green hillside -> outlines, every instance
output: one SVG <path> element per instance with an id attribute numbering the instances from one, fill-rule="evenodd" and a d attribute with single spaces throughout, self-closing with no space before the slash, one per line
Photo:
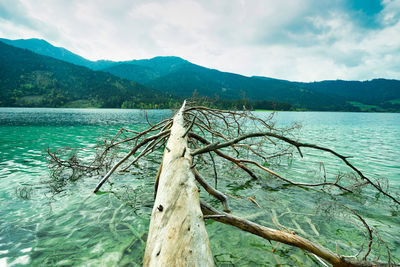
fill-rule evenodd
<path id="1" fill-rule="evenodd" d="M 159 105 L 171 105 L 171 98 L 163 94 L 156 90 L 146 87 L 135 82 L 126 80 L 104 72 L 98 71 L 93 71 L 87 68 L 78 66 L 46 56 L 39 55 L 27 50 L 10 46 L 0 42 L 0 106 L 17 106 L 58 107 L 64 106 L 71 107 L 102 107 L 117 108 L 125 106 L 134 107 L 153 107 L 156 103 Z"/>
<path id="2" fill-rule="evenodd" d="M 16 47 L 29 50 L 38 54 L 48 56 L 68 62 L 78 65 L 85 66 L 89 66 L 92 62 L 88 60 L 67 50 L 67 49 L 60 47 L 56 47 L 52 45 L 46 41 L 41 39 L 27 39 L 11 40 L 0 38 L 0 41 L 6 44 Z"/>
<path id="3" fill-rule="evenodd" d="M 383 111 L 400 112 L 400 85 L 400 81 L 396 80 L 378 79 L 367 81 L 325 81 L 310 83 L 293 82 L 258 76 L 248 77 L 232 73 L 223 72 L 196 65 L 178 57 L 157 57 L 149 59 L 115 62 L 106 60 L 92 61 L 83 58 L 61 47 L 55 47 L 43 40 L 36 39 L 18 40 L 0 39 L 14 46 L 25 48 L 40 54 L 49 56 L 78 65 L 89 67 L 93 70 L 100 70 L 128 80 L 140 83 L 147 87 L 154 88 L 167 95 L 175 95 L 179 98 L 190 97 L 194 94 L 211 98 L 213 103 L 222 107 L 240 106 L 246 102 L 258 107 L 264 103 L 264 108 L 269 108 L 279 102 L 279 106 L 292 109 L 307 110 L 340 111 Z M 134 107 L 135 103 L 128 99 L 129 107 Z"/>
<path id="4" fill-rule="evenodd" d="M 400 104 L 396 100 L 400 99 L 400 80 L 378 79 L 374 79 L 369 81 L 342 81 L 344 80 L 327 81 L 308 83 L 293 83 L 299 86 L 319 93 L 331 94 L 344 99 L 354 106 L 359 107 L 361 111 L 400 111 Z"/>
<path id="5" fill-rule="evenodd" d="M 177 57 L 158 57 L 148 60 L 135 60 L 128 63 L 123 63 L 103 70 L 118 76 L 140 82 L 148 86 L 169 94 L 175 94 L 182 97 L 187 98 L 192 96 L 194 92 L 200 96 L 205 96 L 216 99 L 230 100 L 247 99 L 253 102 L 263 100 L 282 103 L 290 103 L 293 107 L 298 109 L 321 110 L 352 110 L 352 105 L 338 97 L 316 92 L 294 85 L 288 85 L 286 82 L 272 79 L 268 80 L 253 78 L 231 73 L 224 72 L 199 66 Z"/>
<path id="6" fill-rule="evenodd" d="M 304 89 L 294 85 L 289 85 L 283 82 L 276 80 L 263 80 L 206 68 L 187 62 L 181 65 L 178 69 L 156 79 L 145 83 L 145 85 L 155 88 L 167 93 L 175 92 L 177 94 L 184 97 L 190 96 L 195 90 L 201 95 L 226 99 L 239 99 L 246 98 L 252 100 L 265 100 L 290 103 L 296 108 L 303 108 L 311 110 L 345 110 L 347 107 L 344 101 L 338 98 Z"/>
<path id="7" fill-rule="evenodd" d="M 137 65 L 129 63 L 122 63 L 101 70 L 112 74 L 119 77 L 141 83 L 145 83 L 157 78 L 160 77 L 160 73 L 155 70 L 151 68 Z"/>

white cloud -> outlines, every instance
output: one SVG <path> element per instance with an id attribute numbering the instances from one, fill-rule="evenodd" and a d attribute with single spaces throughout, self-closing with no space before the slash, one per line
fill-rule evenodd
<path id="1" fill-rule="evenodd" d="M 379 22 L 380 27 L 371 28 L 365 27 L 355 21 L 352 11 L 345 6 L 346 0 L 334 1 L 306 0 L 267 1 L 259 0 L 250 1 L 236 0 L 225 1 L 201 0 L 167 0 L 161 1 L 117 0 L 111 1 L 85 0 L 45 0 L 39 1 L 4 0 L 0 4 L 0 37 L 15 39 L 35 37 L 43 38 L 58 46 L 62 46 L 89 59 L 101 59 L 124 60 L 154 57 L 160 55 L 175 55 L 204 66 L 247 75 L 261 75 L 292 80 L 353 79 L 369 79 L 377 77 L 400 78 L 399 62 L 400 32 L 400 0 L 383 0 L 383 9 L 378 16 L 370 19 Z"/>

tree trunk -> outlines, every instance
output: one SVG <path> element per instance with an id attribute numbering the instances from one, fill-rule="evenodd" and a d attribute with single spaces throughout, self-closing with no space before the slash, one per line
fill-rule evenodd
<path id="1" fill-rule="evenodd" d="M 400 266 L 391 262 L 389 247 L 356 211 L 337 202 L 331 205 L 346 211 L 364 225 L 368 245 L 366 249 L 361 248 L 358 254 L 364 251 L 364 255 L 357 255 L 359 259 L 338 255 L 321 246 L 293 233 L 268 228 L 216 209 L 204 203 L 200 206 L 199 192 L 195 180 L 210 194 L 221 202 L 225 211 L 230 212 L 226 196 L 207 183 L 193 165 L 193 156 L 209 153 L 217 182 L 217 172 L 212 153 L 235 164 L 255 179 L 259 178 L 247 165 L 253 165 L 255 169 L 268 173 L 281 180 L 294 186 L 323 188 L 334 186 L 345 193 L 353 193 L 352 189 L 365 185 L 370 185 L 379 193 L 393 200 L 396 204 L 400 204 L 396 196 L 384 190 L 378 181 L 374 182 L 348 161 L 348 157 L 321 146 L 296 141 L 281 134 L 287 133 L 290 129 L 279 129 L 274 127 L 269 118 L 261 119 L 248 112 L 222 111 L 199 106 L 185 108 L 185 101 L 175 117 L 160 122 L 139 133 L 123 128 L 119 130 L 114 139 L 98 146 L 99 150 L 92 162 L 78 161 L 75 157 L 65 161 L 58 152 L 52 153 L 48 150 L 51 159 L 49 165 L 56 183 L 64 182 L 66 178 L 58 179 L 61 175 L 77 170 L 85 174 L 101 172 L 114 159 L 106 160 L 106 156 L 120 145 L 135 142 L 133 148 L 109 170 L 99 183 L 94 192 L 98 191 L 111 175 L 127 160 L 139 152 L 135 159 L 122 170 L 128 169 L 135 162 L 164 146 L 167 139 L 169 137 L 156 179 L 155 187 L 156 197 L 152 213 L 143 266 L 214 266 L 213 259 L 203 218 L 211 219 L 230 225 L 259 236 L 267 240 L 272 240 L 309 251 L 325 266 L 322 259 L 326 260 L 335 267 Z M 286 178 L 267 168 L 257 161 L 232 157 L 230 153 L 236 153 L 238 157 L 243 153 L 267 160 L 263 153 L 273 158 L 287 154 L 287 148 L 283 147 L 270 155 L 262 150 L 262 142 L 277 145 L 272 139 L 279 140 L 297 149 L 302 158 L 301 148 L 310 148 L 329 153 L 339 159 L 357 174 L 347 181 L 339 174 L 334 182 L 328 181 L 317 183 L 299 183 Z M 378 255 L 382 244 L 386 247 L 388 255 L 386 263 L 375 262 L 366 260 L 371 251 L 377 247 Z M 248 132 L 240 126 L 252 123 L 257 132 Z M 203 137 L 190 130 L 194 126 L 202 132 Z M 256 145 L 261 151 L 255 151 L 251 145 Z M 189 144 L 198 149 L 190 151 Z M 228 153 L 222 152 L 221 148 L 228 149 Z M 213 142 L 208 141 L 203 136 L 208 136 Z M 124 132 L 135 134 L 127 137 Z M 184 126 L 185 122 L 184 114 L 189 126 Z M 76 177 L 72 176 L 68 179 L 75 181 Z M 64 154 L 70 156 L 70 149 Z M 198 142 L 204 145 L 199 148 Z"/>
<path id="2" fill-rule="evenodd" d="M 170 135 L 164 154 L 158 181 L 158 188 L 152 213 L 143 266 L 214 266 L 213 258 L 210 247 L 202 212 L 200 206 L 199 191 L 195 183 L 195 178 L 190 168 L 193 160 L 187 145 L 187 138 L 183 115 L 185 102 L 179 111 L 174 117 Z"/>

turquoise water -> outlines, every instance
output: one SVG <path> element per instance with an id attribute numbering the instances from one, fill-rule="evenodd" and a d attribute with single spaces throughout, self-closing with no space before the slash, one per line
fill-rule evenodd
<path id="1" fill-rule="evenodd" d="M 46 181 L 49 176 L 44 150 L 49 147 L 53 149 L 69 146 L 76 147 L 90 146 L 112 135 L 122 126 L 137 130 L 146 126 L 144 112 L 136 110 L 40 109 L 0 108 L 0 266 L 136 266 L 141 264 L 153 198 L 153 180 L 161 158 L 155 157 L 149 162 L 140 162 L 137 170 L 112 177 L 114 184 L 112 188 L 106 187 L 109 193 L 98 195 L 91 194 L 99 177 L 87 177 L 74 184 L 68 185 L 65 191 L 56 195 L 52 194 Z M 368 223 L 376 228 L 389 247 L 393 259 L 400 261 L 400 214 L 389 201 L 367 190 L 363 197 L 353 195 L 333 196 L 313 190 L 283 186 L 279 181 L 267 176 L 259 181 L 254 181 L 226 163 L 217 162 L 220 169 L 219 190 L 229 194 L 233 213 L 275 228 L 278 223 L 340 253 L 348 255 L 356 254 L 365 237 L 350 215 L 335 211 L 335 217 L 321 211 L 324 203 L 336 198 L 337 202 L 351 206 L 366 218 Z M 303 127 L 295 133 L 300 140 L 330 147 L 343 154 L 354 156 L 350 160 L 368 176 L 388 179 L 393 190 L 400 192 L 400 114 L 377 113 L 279 112 L 275 116 L 278 125 L 285 126 L 297 120 Z M 318 266 L 314 258 L 297 249 L 280 244 L 271 252 L 276 245 L 254 236 L 215 222 L 207 221 L 207 226 L 217 266 Z M 302 181 L 308 181 L 320 171 L 322 160 L 328 175 L 334 175 L 339 171 L 348 171 L 339 162 L 326 154 L 304 149 L 305 159 L 296 155 L 290 160 L 283 159 L 279 166 L 270 166 L 283 175 Z M 149 121 L 157 121 L 171 115 L 170 111 L 148 111 Z M 377 256 L 381 248 L 382 259 L 386 257 L 382 246 L 375 246 L 370 258 Z M 218 207 L 218 203 L 202 192 L 203 198 Z M 261 208 L 248 200 L 254 196 Z M 257 112 L 261 117 L 265 113 Z"/>

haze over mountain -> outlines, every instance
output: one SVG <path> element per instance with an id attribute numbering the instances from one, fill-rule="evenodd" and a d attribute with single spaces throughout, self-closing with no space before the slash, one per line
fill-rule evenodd
<path id="1" fill-rule="evenodd" d="M 400 81 L 396 80 L 377 79 L 370 81 L 326 81 L 310 83 L 293 82 L 264 77 L 248 77 L 236 74 L 224 72 L 199 66 L 177 57 L 156 57 L 151 59 L 116 62 L 103 60 L 97 61 L 91 61 L 83 58 L 63 48 L 53 46 L 44 40 L 32 39 L 14 41 L 1 39 L 9 44 L 30 50 L 40 54 L 49 56 L 75 64 L 88 67 L 94 70 L 101 70 L 122 78 L 137 82 L 149 87 L 157 89 L 165 93 L 187 98 L 192 96 L 194 92 L 200 96 L 206 96 L 222 100 L 248 99 L 253 101 L 265 100 L 290 103 L 295 109 L 321 110 L 374 111 L 400 111 Z"/>

